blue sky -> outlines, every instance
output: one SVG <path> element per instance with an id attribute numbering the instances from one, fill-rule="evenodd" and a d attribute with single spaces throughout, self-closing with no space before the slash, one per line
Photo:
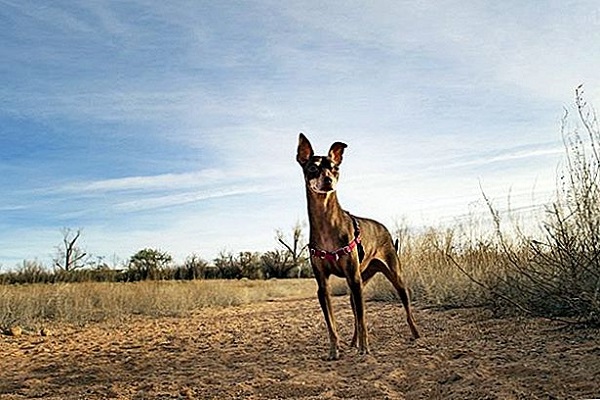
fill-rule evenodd
<path id="1" fill-rule="evenodd" d="M 82 244 L 93 255 L 126 259 L 143 247 L 163 248 L 180 261 L 193 252 L 210 260 L 221 250 L 264 251 L 275 247 L 274 230 L 288 230 L 298 220 L 307 219 L 302 177 L 294 158 L 298 132 L 304 132 L 321 154 L 336 140 L 347 142 L 339 194 L 343 206 L 358 215 L 374 217 L 389 225 L 402 218 L 415 225 L 440 223 L 466 213 L 481 199 L 479 184 L 500 203 L 510 194 L 514 206 L 545 202 L 550 198 L 562 152 L 559 131 L 563 109 L 571 106 L 575 87 L 583 82 L 589 102 L 600 104 L 600 7 L 597 2 L 339 1 L 123 1 L 89 0 L 84 2 L 0 0 L 0 266 L 11 268 L 24 259 L 38 259 L 49 264 L 64 227 L 83 229 Z"/>

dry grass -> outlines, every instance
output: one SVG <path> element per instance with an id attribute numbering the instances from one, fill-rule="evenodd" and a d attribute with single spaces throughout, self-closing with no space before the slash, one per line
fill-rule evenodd
<path id="1" fill-rule="evenodd" d="M 260 302 L 278 298 L 297 298 L 316 297 L 316 284 L 314 279 L 258 280 L 234 280 L 158 281 L 147 281 L 131 283 L 76 283 L 9 285 L 0 285 L 0 329 L 7 329 L 11 326 L 18 325 L 33 330 L 38 330 L 46 324 L 55 322 L 81 325 L 101 321 L 122 321 L 133 315 L 141 315 L 154 317 L 169 316 L 184 316 L 199 308 L 210 307 L 222 307 Z M 483 291 L 456 268 L 450 265 L 443 252 L 437 248 L 447 233 L 431 230 L 425 235 L 404 236 L 405 243 L 401 255 L 405 279 L 409 284 L 414 303 L 430 306 L 459 306 L 478 304 L 482 301 Z M 389 282 L 379 273 L 367 286 L 365 296 L 368 301 L 396 301 L 397 296 Z M 349 291 L 344 279 L 331 277 L 332 292 L 334 296 L 348 295 Z M 484 277 L 490 264 L 489 260 L 484 263 L 471 263 L 478 266 L 478 275 Z"/>
<path id="2" fill-rule="evenodd" d="M 179 281 L 149 281 L 133 283 L 72 283 L 54 284 L 8 285 L 0 286 L 0 328 L 6 329 L 16 324 L 36 331 L 49 322 L 55 322 L 82 325 L 92 322 L 111 320 L 122 320 L 134 315 L 144 315 L 153 317 L 186 315 L 194 310 L 205 307 L 220 307 L 259 302 L 279 298 L 294 298 L 314 296 L 316 286 L 313 279 L 254 281 L 250 280 L 229 281 L 215 280 L 177 282 Z"/>
<path id="3" fill-rule="evenodd" d="M 458 225 L 449 229 L 437 229 L 431 228 L 421 233 L 415 233 L 405 228 L 399 229 L 396 236 L 401 238 L 401 245 L 399 254 L 403 278 L 409 289 L 413 302 L 422 306 L 452 308 L 480 306 L 491 302 L 493 294 L 472 279 L 494 286 L 499 277 L 504 276 L 504 266 L 506 262 L 498 248 L 490 244 L 485 244 L 480 240 L 471 242 L 465 233 L 464 227 Z M 397 292 L 382 274 L 377 274 L 367 285 L 365 291 L 366 299 L 372 301 L 398 301 Z M 333 295 L 345 295 L 349 293 L 345 280 L 333 277 L 331 282 Z M 464 271 L 459 270 L 452 260 L 459 262 Z M 481 234 L 481 238 L 488 236 Z"/>
<path id="4" fill-rule="evenodd" d="M 453 308 L 483 306 L 495 301 L 494 294 L 484 287 L 474 282 L 475 280 L 493 288 L 506 273 L 506 259 L 497 245 L 492 242 L 493 226 L 481 219 L 464 225 L 457 224 L 451 228 L 430 228 L 423 232 L 414 232 L 405 227 L 398 228 L 394 236 L 399 237 L 401 241 L 399 254 L 403 278 L 409 289 L 413 302 L 419 306 L 432 307 Z M 376 274 L 365 288 L 365 298 L 369 301 L 399 301 L 396 291 L 382 274 Z M 330 280 L 332 296 L 349 296 L 349 289 L 344 279 L 332 276 Z M 477 239 L 473 239 L 473 229 L 477 230 Z M 463 270 L 459 269 L 452 260 L 456 261 Z"/>
<path id="5" fill-rule="evenodd" d="M 64 323 L 80 325 L 101 321 L 122 321 L 133 315 L 157 317 L 166 316 L 184 316 L 199 308 L 210 307 L 222 307 L 253 303 L 279 298 L 316 298 L 316 284 L 314 279 L 258 280 L 234 280 L 158 281 L 147 281 L 131 283 L 80 283 L 0 285 L 0 329 L 7 329 L 11 326 L 18 325 L 35 331 L 49 323 Z M 447 256 L 442 249 L 450 238 L 448 231 L 429 230 L 426 234 L 404 235 L 400 257 L 403 266 L 405 279 L 409 285 L 413 300 L 417 305 L 455 307 L 481 304 L 489 295 L 448 262 Z M 368 301 L 397 301 L 397 294 L 383 275 L 379 274 L 367 286 L 365 296 Z M 489 259 L 491 253 L 481 250 L 471 252 L 470 272 L 483 280 L 489 279 L 489 272 L 496 260 Z M 332 292 L 334 296 L 348 295 L 349 291 L 344 279 L 331 277 Z"/>

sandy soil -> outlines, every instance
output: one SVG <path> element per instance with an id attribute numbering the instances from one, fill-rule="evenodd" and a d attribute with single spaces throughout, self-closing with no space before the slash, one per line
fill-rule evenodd
<path id="1" fill-rule="evenodd" d="M 557 324 L 535 319 L 493 319 L 481 310 L 457 310 L 447 311 L 416 309 L 416 317 L 425 337 L 412 342 L 401 307 L 390 303 L 368 302 L 367 312 L 372 354 L 360 357 L 348 344 L 352 334 L 352 318 L 347 296 L 333 299 L 343 343 L 342 359 L 330 362 L 323 360 L 328 348 L 324 323 L 316 298 L 278 301 L 220 309 L 206 309 L 189 318 L 139 318 L 120 324 L 101 323 L 81 328 L 54 327 L 52 336 L 25 335 L 0 337 L 0 399 L 46 398 L 51 399 L 223 399 L 232 398 L 255 399 L 486 399 L 587 398 L 600 397 L 600 334 L 597 330 L 564 328 Z"/>

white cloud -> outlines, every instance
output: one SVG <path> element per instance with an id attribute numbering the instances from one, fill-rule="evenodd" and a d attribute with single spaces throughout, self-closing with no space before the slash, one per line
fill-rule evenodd
<path id="1" fill-rule="evenodd" d="M 529 160 L 549 156 L 556 156 L 564 153 L 564 149 L 552 144 L 549 148 L 547 143 L 543 144 L 540 144 L 540 148 L 531 148 L 521 149 L 523 148 L 509 149 L 498 153 L 500 154 L 490 154 L 482 156 L 479 156 L 466 160 L 451 162 L 444 168 L 452 168 L 474 166 L 480 166 L 497 163 L 501 163 L 521 160 Z"/>
<path id="2" fill-rule="evenodd" d="M 74 183 L 64 185 L 54 190 L 55 192 L 74 193 L 102 193 L 118 191 L 162 190 L 167 190 L 191 188 L 220 182 L 233 176 L 221 170 L 213 169 L 208 169 L 197 172 L 175 174 L 164 174 L 149 176 L 139 176 Z"/>
<path id="3" fill-rule="evenodd" d="M 523 202 L 534 183 L 542 193 L 552 185 L 558 151 L 560 106 L 571 101 L 574 87 L 584 81 L 592 103 L 596 103 L 600 60 L 598 4 L 551 2 L 541 9 L 531 3 L 432 2 L 262 1 L 245 4 L 137 1 L 127 4 L 92 1 L 79 5 L 40 5 L 6 0 L 1 3 L 15 12 L 10 21 L 23 21 L 22 28 L 6 34 L 40 38 L 29 46 L 7 47 L 0 52 L 7 61 L 1 70 L 11 73 L 0 102 L 4 115 L 40 121 L 59 132 L 71 120 L 88 129 L 86 135 L 127 137 L 142 143 L 150 136 L 184 149 L 203 149 L 203 154 L 183 160 L 154 159 L 146 175 L 142 165 L 132 173 L 127 166 L 97 165 L 78 176 L 79 165 L 46 182 L 51 189 L 10 192 L 1 213 L 34 211 L 49 224 L 84 221 L 89 224 L 90 242 L 102 243 L 101 253 L 122 242 L 124 255 L 145 244 L 170 247 L 183 254 L 200 238 L 202 251 L 219 246 L 242 247 L 271 245 L 272 230 L 306 217 L 301 175 L 294 160 L 297 133 L 304 130 L 322 154 L 335 139 L 349 142 L 339 195 L 350 211 L 383 219 L 408 213 L 415 221 L 422 217 L 432 220 L 463 210 L 480 197 L 478 181 L 483 181 L 492 195 L 502 197 L 511 187 Z M 110 159 L 126 162 L 131 153 L 119 153 Z M 74 152 L 66 140 L 57 151 Z M 110 224 L 128 226 L 115 235 Z M 132 14 L 129 7 L 145 11 Z M 120 151 L 117 140 L 111 150 Z"/>
<path id="4" fill-rule="evenodd" d="M 215 189 L 191 192 L 169 194 L 161 196 L 141 196 L 137 199 L 123 202 L 118 202 L 115 206 L 115 210 L 119 212 L 138 212 L 156 209 L 162 209 L 186 204 L 199 202 L 205 200 L 234 196 L 238 196 L 266 192 L 274 189 L 266 185 L 261 186 L 249 185 L 242 185 L 238 187 L 229 187 L 226 189 Z"/>

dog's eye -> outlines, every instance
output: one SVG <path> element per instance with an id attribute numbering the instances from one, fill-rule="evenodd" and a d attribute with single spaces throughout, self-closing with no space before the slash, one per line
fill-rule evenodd
<path id="1" fill-rule="evenodd" d="M 307 167 L 307 171 L 310 173 L 314 173 L 318 172 L 318 167 L 315 165 L 310 165 Z"/>

